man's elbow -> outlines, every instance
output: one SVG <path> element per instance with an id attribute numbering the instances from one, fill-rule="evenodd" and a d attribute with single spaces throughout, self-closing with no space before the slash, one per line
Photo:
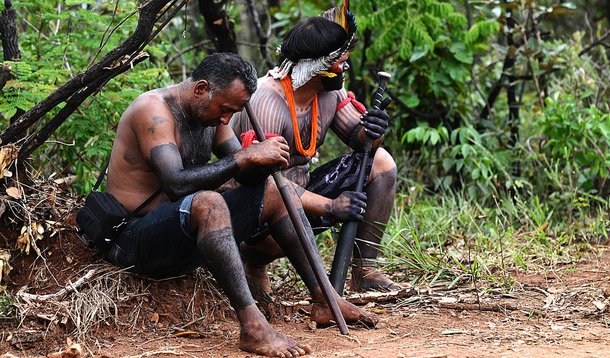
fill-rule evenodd
<path id="1" fill-rule="evenodd" d="M 175 182 L 164 181 L 166 182 L 162 182 L 162 187 L 165 194 L 166 194 L 170 201 L 174 202 L 187 195 L 186 187 L 185 185 L 181 185 Z"/>

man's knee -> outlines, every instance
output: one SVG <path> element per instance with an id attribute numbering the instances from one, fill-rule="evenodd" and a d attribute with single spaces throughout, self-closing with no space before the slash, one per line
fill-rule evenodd
<path id="1" fill-rule="evenodd" d="M 373 176 L 382 174 L 390 179 L 395 181 L 397 176 L 397 167 L 395 162 L 393 158 L 390 153 L 383 148 L 378 148 L 376 151 L 373 162 L 372 175 Z"/>
<path id="2" fill-rule="evenodd" d="M 203 220 L 209 221 L 227 219 L 230 224 L 230 214 L 225 201 L 221 194 L 213 191 L 200 191 L 195 194 L 191 206 L 191 221 L 193 222 L 199 223 Z"/>

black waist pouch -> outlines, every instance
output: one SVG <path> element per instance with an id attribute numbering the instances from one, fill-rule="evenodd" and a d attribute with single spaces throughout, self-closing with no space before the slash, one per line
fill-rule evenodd
<path id="1" fill-rule="evenodd" d="M 87 197 L 84 206 L 78 213 L 76 217 L 76 221 L 80 228 L 77 234 L 80 239 L 89 247 L 94 247 L 101 250 L 109 248 L 112 242 L 118 235 L 121 229 L 127 222 L 128 214 L 126 210 L 116 199 L 112 194 L 105 192 L 99 192 L 93 191 Z"/>

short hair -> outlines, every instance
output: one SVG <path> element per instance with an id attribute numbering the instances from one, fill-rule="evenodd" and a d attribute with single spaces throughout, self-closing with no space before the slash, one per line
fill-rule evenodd
<path id="1" fill-rule="evenodd" d="M 194 81 L 205 80 L 209 83 L 211 95 L 227 89 L 232 82 L 236 79 L 240 79 L 251 96 L 255 91 L 257 86 L 257 73 L 253 65 L 236 54 L 230 53 L 215 53 L 209 55 L 204 58 L 192 73 L 189 78 Z"/>
<path id="2" fill-rule="evenodd" d="M 301 21 L 289 31 L 282 42 L 279 63 L 283 63 L 284 59 L 288 59 L 296 63 L 299 60 L 309 58 L 318 58 L 327 55 L 341 47 L 346 42 L 348 34 L 340 25 L 330 20 L 320 16 L 314 16 Z"/>

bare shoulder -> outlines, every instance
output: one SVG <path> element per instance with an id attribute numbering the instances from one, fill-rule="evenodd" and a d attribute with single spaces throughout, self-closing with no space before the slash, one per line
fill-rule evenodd
<path id="1" fill-rule="evenodd" d="M 166 93 L 161 90 L 151 90 L 140 95 L 135 99 L 124 113 L 121 122 L 126 122 L 125 124 L 132 128 L 138 134 L 146 132 L 153 134 L 162 126 L 167 127 L 172 130 L 175 126 L 172 114 L 166 100 Z"/>
<path id="2" fill-rule="evenodd" d="M 166 94 L 161 90 L 152 90 L 141 94 L 133 101 L 125 112 L 125 114 L 138 116 L 140 113 L 145 115 L 151 112 L 170 112 L 170 111 L 165 98 Z"/>
<path id="3" fill-rule="evenodd" d="M 269 76 L 267 76 L 258 79 L 257 85 L 257 89 L 253 96 L 254 97 L 267 97 L 271 96 L 275 97 L 278 96 L 282 98 L 285 98 L 284 92 L 280 81 L 276 80 Z"/>

